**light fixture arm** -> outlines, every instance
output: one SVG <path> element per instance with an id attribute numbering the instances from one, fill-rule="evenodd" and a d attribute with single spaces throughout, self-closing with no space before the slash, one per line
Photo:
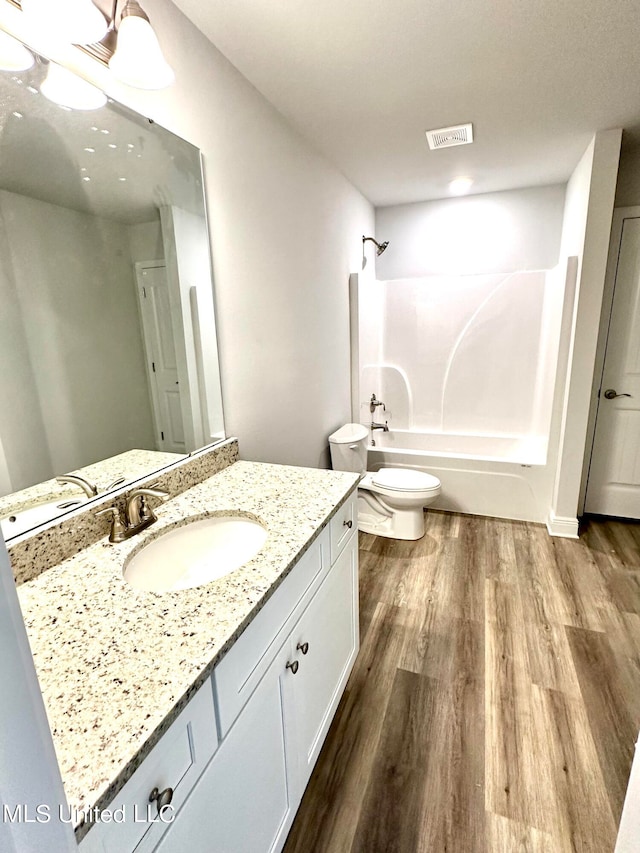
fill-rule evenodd
<path id="1" fill-rule="evenodd" d="M 148 23 L 150 23 L 149 17 L 141 7 L 137 0 L 126 0 L 125 4 L 120 16 L 120 21 L 129 16 L 140 17 Z M 117 6 L 117 0 L 116 1 Z"/>

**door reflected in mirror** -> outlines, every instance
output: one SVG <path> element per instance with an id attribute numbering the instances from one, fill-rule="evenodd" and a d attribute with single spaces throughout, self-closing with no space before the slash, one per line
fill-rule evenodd
<path id="1" fill-rule="evenodd" d="M 28 530 L 31 518 L 36 524 L 77 507 L 69 502 L 91 500 L 77 483 L 57 483 L 57 476 L 77 472 L 102 494 L 117 481 L 133 481 L 204 445 L 224 438 L 211 267 L 199 150 L 149 120 L 112 101 L 96 111 L 73 111 L 50 102 L 39 93 L 47 65 L 40 60 L 27 72 L 0 72 L 0 362 L 0 518 L 5 539 Z M 28 510 L 32 516 L 8 522 Z"/>

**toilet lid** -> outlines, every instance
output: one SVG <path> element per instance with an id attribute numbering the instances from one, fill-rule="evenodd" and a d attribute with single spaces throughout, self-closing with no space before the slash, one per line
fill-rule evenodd
<path id="1" fill-rule="evenodd" d="M 440 487 L 440 482 L 438 478 L 426 473 L 410 469 L 388 468 L 383 468 L 372 474 L 372 483 L 384 488 L 402 491 L 422 491 L 435 489 Z"/>

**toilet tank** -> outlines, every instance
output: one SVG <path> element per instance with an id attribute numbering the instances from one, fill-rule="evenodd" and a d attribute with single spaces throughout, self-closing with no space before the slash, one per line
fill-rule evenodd
<path id="1" fill-rule="evenodd" d="M 329 436 L 332 470 L 356 472 L 362 475 L 366 473 L 367 457 L 367 447 L 369 435 L 369 430 L 361 424 L 347 424 Z"/>

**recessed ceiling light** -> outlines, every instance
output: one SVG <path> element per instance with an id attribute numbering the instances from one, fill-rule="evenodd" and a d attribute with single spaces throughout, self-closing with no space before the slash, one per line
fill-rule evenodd
<path id="1" fill-rule="evenodd" d="M 127 180 L 127 178 L 125 177 L 120 177 L 119 180 L 121 182 L 126 182 Z"/>
<path id="2" fill-rule="evenodd" d="M 109 135 L 110 133 L 110 131 L 106 129 L 102 129 L 100 132 L 105 135 Z"/>
<path id="3" fill-rule="evenodd" d="M 95 153 L 95 148 L 89 147 L 85 147 L 84 150 L 85 152 L 90 153 Z"/>
<path id="4" fill-rule="evenodd" d="M 469 177 L 458 177 L 450 182 L 449 187 L 450 193 L 454 195 L 462 195 L 468 192 L 473 183 L 473 179 Z"/>
<path id="5" fill-rule="evenodd" d="M 111 149 L 117 149 L 117 145 L 113 143 L 111 143 L 107 146 Z"/>
<path id="6" fill-rule="evenodd" d="M 83 181 L 88 182 L 92 179 L 88 176 L 84 176 L 83 179 Z"/>
<path id="7" fill-rule="evenodd" d="M 13 116 L 19 119 L 23 118 L 23 114 L 17 111 L 12 112 Z"/>

